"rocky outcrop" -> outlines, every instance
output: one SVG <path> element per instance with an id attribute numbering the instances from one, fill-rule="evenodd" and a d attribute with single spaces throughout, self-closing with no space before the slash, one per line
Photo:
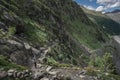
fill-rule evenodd
<path id="1" fill-rule="evenodd" d="M 29 45 L 30 44 L 24 41 L 20 41 L 19 38 L 15 38 L 17 37 L 10 39 L 6 40 L 0 39 L 0 48 L 1 46 L 0 50 L 0 54 L 3 55 L 8 56 L 11 60 L 12 61 L 20 65 L 26 66 L 30 68 L 32 67 L 34 63 L 34 59 L 36 59 L 40 58 L 40 56 L 44 55 L 44 59 L 45 58 L 45 54 L 46 56 L 48 50 L 44 49 L 46 50 L 40 49 L 42 48 L 38 49 L 33 47 Z"/>
<path id="2" fill-rule="evenodd" d="M 120 37 L 118 36 L 113 36 L 112 41 L 112 45 L 115 49 L 114 53 L 113 54 L 113 60 L 116 68 L 116 72 L 120 74 Z"/>
<path id="3" fill-rule="evenodd" d="M 7 71 L 1 70 L 0 73 L 0 79 L 7 78 L 8 77 L 18 79 L 23 79 L 27 80 L 31 78 L 32 73 L 28 70 L 20 71 L 18 71 L 14 69 L 11 69 Z"/>

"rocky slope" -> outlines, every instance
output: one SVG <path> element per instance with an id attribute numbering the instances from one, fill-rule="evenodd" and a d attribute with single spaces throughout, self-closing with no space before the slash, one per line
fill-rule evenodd
<path id="1" fill-rule="evenodd" d="M 99 47 L 104 43 L 106 42 L 107 38 L 106 36 L 100 28 L 89 20 L 82 10 L 76 3 L 68 0 L 64 1 L 55 0 L 55 1 L 32 0 L 28 0 L 24 1 L 25 0 L 17 1 L 12 0 L 10 1 L 2 0 L 0 1 L 1 5 L 1 18 L 0 16 L 1 24 L 1 33 L 2 33 L 6 35 L 6 36 L 3 35 L 1 34 L 1 37 L 4 36 L 5 38 L 10 36 L 8 35 L 15 35 L 19 36 L 22 40 L 24 39 L 33 46 L 37 48 L 52 44 L 51 40 L 52 41 L 56 41 L 58 44 L 55 48 L 54 47 L 49 55 L 51 58 L 51 56 L 56 60 L 63 62 L 75 64 L 77 63 L 79 66 L 79 59 L 78 55 L 80 55 L 87 52 L 85 47 L 81 45 L 84 45 L 92 49 L 98 48 Z M 93 43 L 96 42 L 96 44 Z M 66 6 L 61 6 L 64 5 Z M 83 49 L 78 49 L 81 48 Z"/>
<path id="2" fill-rule="evenodd" d="M 98 70 L 101 68 L 97 68 L 91 67 L 86 68 L 91 59 L 90 60 L 91 51 L 92 49 L 96 49 L 101 47 L 108 39 L 107 35 L 106 34 L 103 30 L 102 28 L 101 28 L 90 20 L 83 11 L 76 3 L 71 0 L 17 0 L 0 0 L 0 53 L 1 57 L 0 68 L 2 68 L 0 71 L 0 76 L 2 80 L 7 79 L 13 80 L 16 78 L 22 80 L 24 79 L 27 80 L 30 78 L 34 80 L 82 80 L 80 79 L 87 80 L 92 80 L 94 79 L 99 80 L 99 78 L 104 80 L 113 79 L 120 80 L 119 76 L 114 75 L 105 70 Z M 30 72 L 29 71 L 27 77 L 23 77 L 26 75 L 20 74 L 23 76 L 16 76 L 19 72 L 22 73 L 28 69 Z M 51 68 L 46 65 L 54 66 L 52 70 Z M 110 62 L 105 61 L 105 64 Z M 11 76 L 8 76 L 10 72 Z M 77 70 L 76 71 L 76 66 L 77 66 Z M 4 58 L 4 56 L 6 57 L 8 58 Z M 107 74 L 104 76 L 102 75 Z"/>

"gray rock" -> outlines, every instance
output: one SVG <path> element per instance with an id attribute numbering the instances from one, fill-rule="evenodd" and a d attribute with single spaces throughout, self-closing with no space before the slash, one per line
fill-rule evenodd
<path id="1" fill-rule="evenodd" d="M 51 80 L 48 78 L 41 78 L 43 79 L 39 79 L 42 80 Z"/>
<path id="2" fill-rule="evenodd" d="M 17 71 L 14 71 L 13 76 L 15 79 L 17 76 Z"/>
<path id="3" fill-rule="evenodd" d="M 14 73 L 16 71 L 12 69 L 11 69 L 7 71 L 9 72 L 7 73 Z"/>
<path id="4" fill-rule="evenodd" d="M 40 68 L 43 66 L 41 64 L 37 64 L 37 67 Z"/>
<path id="5" fill-rule="evenodd" d="M 34 48 L 32 48 L 32 52 L 35 54 L 39 54 L 40 52 L 40 51 Z"/>
<path id="6" fill-rule="evenodd" d="M 8 75 L 9 76 L 13 76 L 13 75 L 15 71 L 16 70 L 11 69 L 10 70 L 9 69 L 7 73 Z"/>
<path id="7" fill-rule="evenodd" d="M 22 74 L 21 72 L 18 72 L 17 75 L 18 78 L 20 78 Z"/>
<path id="8" fill-rule="evenodd" d="M 13 73 L 8 73 L 7 75 L 10 77 L 11 76 L 13 76 Z"/>
<path id="9" fill-rule="evenodd" d="M 29 70 L 25 70 L 26 73 L 29 73 Z"/>
<path id="10" fill-rule="evenodd" d="M 55 75 L 59 72 L 57 71 L 49 71 L 48 73 L 51 75 Z"/>
<path id="11" fill-rule="evenodd" d="M 24 46 L 20 43 L 16 41 L 12 40 L 8 40 L 7 42 L 13 45 L 17 45 L 16 46 L 21 48 L 22 47 Z"/>
<path id="12" fill-rule="evenodd" d="M 80 74 L 80 78 L 83 79 L 87 76 L 81 75 Z"/>
<path id="13" fill-rule="evenodd" d="M 26 77 L 24 78 L 31 76 L 28 74 L 26 74 L 22 76 Z"/>
<path id="14" fill-rule="evenodd" d="M 15 21 L 13 17 L 8 13 L 5 13 L 4 16 L 7 20 L 14 21 Z"/>
<path id="15" fill-rule="evenodd" d="M 24 43 L 24 45 L 25 49 L 29 50 L 31 47 L 28 43 Z"/>
<path id="16" fill-rule="evenodd" d="M 0 71 L 0 79 L 6 77 L 7 76 L 7 72 L 5 71 Z"/>
<path id="17" fill-rule="evenodd" d="M 53 68 L 50 66 L 48 66 L 46 69 L 47 73 L 48 72 Z"/>

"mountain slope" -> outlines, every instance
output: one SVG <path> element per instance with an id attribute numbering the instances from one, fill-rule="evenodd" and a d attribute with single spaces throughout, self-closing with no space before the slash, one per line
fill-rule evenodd
<path id="1" fill-rule="evenodd" d="M 119 35 L 120 33 L 120 25 L 119 22 L 118 24 L 119 20 L 116 21 L 116 20 L 110 18 L 109 13 L 108 16 L 105 14 L 100 13 L 102 12 L 97 12 L 89 10 L 83 7 L 82 7 L 84 11 L 92 21 L 101 26 L 102 26 L 102 27 L 106 32 L 107 33 L 111 35 Z M 116 14 L 111 14 L 115 16 L 113 17 L 118 17 L 114 19 L 119 19 L 119 12 L 118 14 L 114 15 Z M 112 17 L 112 16 L 111 15 L 111 17 Z"/>
<path id="2" fill-rule="evenodd" d="M 105 14 L 108 16 L 112 19 L 120 24 L 120 10 L 116 10 L 108 13 Z"/>
<path id="3" fill-rule="evenodd" d="M 32 77 L 32 80 L 37 80 L 49 78 L 52 80 L 78 80 L 83 79 L 90 80 L 91 78 L 94 79 L 98 78 L 102 80 L 114 79 L 119 80 L 119 76 L 107 73 L 105 72 L 109 72 L 109 70 L 107 71 L 103 69 L 104 70 L 98 70 L 101 68 L 101 64 L 104 65 L 102 68 L 106 68 L 105 65 L 111 63 L 111 57 L 108 55 L 102 58 L 97 58 L 94 60 L 90 57 L 92 49 L 96 49 L 104 45 L 105 42 L 107 42 L 108 38 L 106 34 L 101 27 L 92 22 L 86 15 L 80 7 L 76 3 L 71 0 L 16 0 L 0 0 L 0 55 L 4 55 L 5 56 L 0 56 L 0 60 L 4 61 L 5 63 L 0 62 L 0 67 L 2 67 L 3 73 L 7 66 L 7 72 L 10 72 L 9 71 L 8 67 L 18 69 L 24 69 L 25 68 L 18 65 L 26 66 L 30 71 L 31 76 L 27 75 L 28 79 L 25 78 L 20 76 L 16 78 L 16 76 L 15 78 L 17 72 L 12 70 L 14 72 L 11 77 L 6 76 L 8 77 L 2 79 L 2 80 L 6 80 L 10 79 L 13 80 L 14 78 L 20 80 L 28 80 Z M 88 67 L 89 62 L 94 63 L 95 63 L 95 66 L 100 66 L 100 68 L 89 66 Z M 12 63 L 14 62 L 18 64 L 16 64 Z M 108 58 L 108 61 L 105 59 Z M 8 65 L 6 64 L 11 63 Z M 3 57 L 6 56 L 5 58 Z M 0 72 L 1 74 L 1 69 Z M 19 72 L 22 73 L 24 72 Z"/>
<path id="4" fill-rule="evenodd" d="M 12 0 L 9 1 L 5 0 L 1 0 L 0 2 L 1 4 L 0 9 L 2 13 L 0 19 L 3 29 L 9 31 L 9 28 L 14 28 L 16 29 L 14 33 L 15 35 L 19 35 L 23 37 L 28 41 L 33 43 L 34 44 L 32 45 L 37 44 L 38 48 L 39 46 L 43 46 L 47 43 L 52 43 L 49 41 L 57 41 L 58 45 L 54 48 L 52 49 L 52 53 L 49 55 L 52 55 L 54 59 L 58 60 L 58 61 L 75 64 L 80 64 L 78 55 L 80 55 L 83 53 L 88 53 L 85 47 L 81 45 L 84 45 L 92 49 L 95 49 L 101 46 L 101 44 L 105 42 L 107 38 L 100 28 L 91 21 L 88 18 L 84 13 L 80 7 L 74 2 L 73 2 L 70 0 L 62 1 L 64 0 L 55 0 L 51 1 L 47 0 L 22 0 L 18 1 Z"/>

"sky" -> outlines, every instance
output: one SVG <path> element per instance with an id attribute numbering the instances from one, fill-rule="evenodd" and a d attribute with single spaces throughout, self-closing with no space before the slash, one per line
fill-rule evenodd
<path id="1" fill-rule="evenodd" d="M 120 9 L 120 0 L 73 0 L 75 1 L 79 4 L 84 6 L 85 7 L 90 10 L 100 11 L 104 13 L 104 12 L 108 12 L 113 11 L 116 9 Z"/>

